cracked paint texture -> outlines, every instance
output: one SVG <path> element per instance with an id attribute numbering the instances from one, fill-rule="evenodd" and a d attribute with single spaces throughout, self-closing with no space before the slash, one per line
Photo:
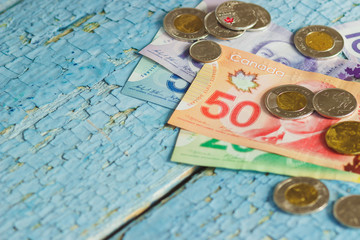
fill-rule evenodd
<path id="1" fill-rule="evenodd" d="M 288 178 L 284 176 L 251 172 L 252 171 L 236 171 L 220 169 L 215 169 L 214 174 L 209 175 L 205 171 L 195 176 L 184 186 L 153 209 L 112 237 L 111 240 L 120 239 L 203 239 L 271 239 L 345 239 L 357 236 L 358 231 L 341 225 L 332 217 L 332 208 L 335 201 L 341 197 L 350 194 L 360 194 L 359 184 L 327 180 L 323 181 L 329 189 L 330 195 L 329 205 L 322 212 L 306 215 L 294 215 L 286 213 L 278 209 L 273 201 L 273 190 L 278 183 Z"/>

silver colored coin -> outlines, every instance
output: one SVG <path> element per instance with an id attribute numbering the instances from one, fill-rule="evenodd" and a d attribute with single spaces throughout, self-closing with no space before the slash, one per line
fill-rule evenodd
<path id="1" fill-rule="evenodd" d="M 204 22 L 204 18 L 206 13 L 200 10 L 193 8 L 179 8 L 171 11 L 166 15 L 163 21 L 164 30 L 165 30 L 167 34 L 176 39 L 182 41 L 194 41 L 205 38 L 208 34 L 205 29 Z"/>
<path id="2" fill-rule="evenodd" d="M 260 31 L 264 30 L 270 25 L 271 21 L 271 16 L 269 12 L 267 10 L 260 6 L 255 4 L 249 3 L 248 4 L 254 9 L 258 19 L 257 23 L 252 27 L 247 30 L 250 31 Z"/>
<path id="3" fill-rule="evenodd" d="M 320 181 L 316 179 L 307 177 L 293 177 L 279 183 L 274 190 L 273 199 L 275 203 L 278 207 L 284 211 L 295 214 L 306 214 L 315 212 L 320 211 L 326 207 L 328 203 L 329 199 L 329 192 L 327 187 Z"/>
<path id="4" fill-rule="evenodd" d="M 191 57 L 196 60 L 200 62 L 207 63 L 215 61 L 221 56 L 222 51 L 220 45 L 213 41 L 207 40 L 203 40 L 196 42 L 191 45 L 189 51 Z"/>
<path id="5" fill-rule="evenodd" d="M 265 100 L 265 105 L 268 111 L 272 114 L 282 119 L 300 119 L 308 116 L 312 114 L 314 110 L 313 106 L 312 101 L 314 94 L 312 91 L 302 86 L 289 84 L 290 85 L 283 85 L 270 89 L 265 95 L 264 102 Z M 278 100 L 278 96 L 285 93 L 294 93 L 300 96 L 304 101 L 304 106 L 296 110 L 286 110 L 280 106 L 279 107 Z"/>
<path id="6" fill-rule="evenodd" d="M 354 113 L 357 108 L 357 102 L 355 97 L 349 92 L 345 90 L 337 88 L 330 88 L 319 91 L 315 94 L 313 100 L 313 105 L 315 110 L 321 115 L 328 118 L 332 118 L 336 119 L 343 118 L 349 116 Z"/>
<path id="7" fill-rule="evenodd" d="M 215 16 L 215 12 L 213 11 L 208 13 L 205 17 L 204 22 L 206 31 L 210 34 L 219 39 L 225 40 L 229 40 L 237 38 L 241 36 L 245 31 L 246 30 L 234 31 L 227 28 L 226 28 L 220 24 L 217 20 Z"/>
<path id="8" fill-rule="evenodd" d="M 356 228 L 360 228 L 360 195 L 350 195 L 340 198 L 335 204 L 333 210 L 334 217 L 341 223 L 346 226 Z"/>
<path id="9" fill-rule="evenodd" d="M 326 26 L 316 25 L 313 25 L 302 28 L 295 33 L 294 38 L 294 43 L 299 52 L 308 57 L 319 59 L 326 59 L 334 57 L 338 55 L 342 50 L 344 46 L 344 41 L 340 33 L 334 29 Z"/>
<path id="10" fill-rule="evenodd" d="M 258 21 L 257 16 L 252 6 L 246 3 L 238 1 L 227 1 L 217 6 L 215 13 L 216 18 L 221 25 L 229 29 L 238 31 L 239 30 L 245 30 L 250 28 L 254 26 Z"/>

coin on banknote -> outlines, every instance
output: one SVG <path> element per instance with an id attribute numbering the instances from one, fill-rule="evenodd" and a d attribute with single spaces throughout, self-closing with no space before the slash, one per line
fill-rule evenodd
<path id="1" fill-rule="evenodd" d="M 247 30 L 250 31 L 260 31 L 264 30 L 270 25 L 271 21 L 271 16 L 269 12 L 267 10 L 260 6 L 256 4 L 250 3 L 247 4 L 249 5 L 254 9 L 258 19 L 257 23 L 252 27 Z"/>
<path id="2" fill-rule="evenodd" d="M 333 214 L 336 219 L 341 223 L 344 225 L 349 227 L 360 228 L 360 195 L 351 195 L 340 198 L 335 204 L 333 210 Z"/>
<path id="3" fill-rule="evenodd" d="M 320 59 L 325 59 L 333 57 L 339 54 L 342 50 L 344 46 L 344 41 L 340 33 L 334 29 L 326 26 L 316 25 L 313 25 L 302 28 L 295 33 L 294 38 L 294 42 L 297 49 L 304 55 L 308 57 Z"/>
<path id="4" fill-rule="evenodd" d="M 204 18 L 206 13 L 200 10 L 193 8 L 179 8 L 171 11 L 166 15 L 163 22 L 164 30 L 172 37 L 178 40 L 183 41 L 192 41 L 201 39 L 206 38 L 208 34 L 205 29 L 204 22 Z"/>
<path id="5" fill-rule="evenodd" d="M 215 14 L 216 18 L 221 25 L 232 30 L 244 30 L 248 29 L 252 27 L 256 24 L 258 20 L 255 11 L 252 6 L 246 3 L 238 1 L 227 1 L 217 6 L 215 10 Z"/>
<path id="6" fill-rule="evenodd" d="M 189 53 L 191 57 L 197 61 L 205 63 L 207 63 L 215 61 L 221 56 L 222 51 L 220 45 L 213 41 L 207 40 L 202 40 L 194 43 L 190 46 Z"/>
<path id="7" fill-rule="evenodd" d="M 293 177 L 279 183 L 276 187 L 274 191 L 273 199 L 275 203 L 278 207 L 284 211 L 295 214 L 305 214 L 319 211 L 323 209 L 327 206 L 329 198 L 329 192 L 326 186 L 320 181 L 316 179 L 308 177 Z"/>
<path id="8" fill-rule="evenodd" d="M 204 22 L 206 31 L 210 34 L 219 39 L 225 40 L 229 40 L 237 38 L 241 36 L 245 32 L 244 30 L 236 31 L 231 30 L 221 25 L 217 20 L 215 16 L 215 12 L 213 11 L 208 13 L 205 17 Z"/>
<path id="9" fill-rule="evenodd" d="M 345 121 L 334 124 L 327 131 L 325 136 L 326 144 L 332 149 L 339 153 L 351 155 L 356 155 L 360 154 L 360 122 L 356 121 Z"/>
<path id="10" fill-rule="evenodd" d="M 349 116 L 354 113 L 357 108 L 357 102 L 355 97 L 349 92 L 343 89 L 335 88 L 330 88 L 319 91 L 315 94 L 313 100 L 313 105 L 315 110 L 321 115 L 328 118 L 335 118 L 333 119 L 343 118 Z"/>
<path id="11" fill-rule="evenodd" d="M 289 84 L 290 85 L 283 85 L 270 89 L 265 95 L 264 102 L 265 100 L 265 105 L 269 112 L 278 117 L 284 119 L 299 119 L 311 115 L 314 109 L 313 106 L 312 101 L 314 94 L 312 91 L 302 86 Z"/>

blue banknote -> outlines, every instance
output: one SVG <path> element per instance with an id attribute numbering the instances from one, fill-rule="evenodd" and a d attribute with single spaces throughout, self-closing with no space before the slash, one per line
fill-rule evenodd
<path id="1" fill-rule="evenodd" d="M 122 90 L 123 94 L 160 105 L 171 109 L 175 109 L 177 105 L 188 88 L 190 84 L 186 81 L 169 71 L 157 63 L 143 56 L 142 58 L 127 81 Z"/>
<path id="2" fill-rule="evenodd" d="M 344 53 L 348 59 L 360 63 L 360 20 L 356 21 L 350 22 L 335 26 L 335 27 L 342 35 L 344 39 L 345 44 L 344 45 Z"/>
<path id="3" fill-rule="evenodd" d="M 358 27 L 359 21 L 337 27 L 337 29 L 346 29 L 345 37 L 350 43 L 346 45 L 344 51 L 351 61 L 337 57 L 332 58 L 325 61 L 308 58 L 299 53 L 293 43 L 293 33 L 284 28 L 273 23 L 264 31 L 256 32 L 247 32 L 239 38 L 227 41 L 215 39 L 210 36 L 208 38 L 226 46 L 249 52 L 284 64 L 288 66 L 307 71 L 316 72 L 324 74 L 345 80 L 358 80 L 360 76 L 359 70 L 360 66 L 355 56 L 360 57 L 360 31 Z M 188 49 L 192 43 L 186 42 L 178 41 L 169 36 L 162 28 L 152 42 L 140 51 L 141 54 L 157 62 L 175 74 L 187 81 L 191 83 L 202 66 L 202 63 L 197 62 L 190 57 Z M 204 9 L 211 10 L 223 0 L 216 1 L 214 0 L 205 0 L 198 6 Z M 349 57 L 349 51 L 353 57 Z"/>
<path id="4" fill-rule="evenodd" d="M 179 41 L 172 38 L 161 28 L 150 44 L 139 52 L 146 57 L 143 57 L 123 89 L 124 94 L 174 109 L 178 103 L 203 64 L 192 59 L 189 54 L 188 50 L 191 43 Z M 325 61 L 308 58 L 300 54 L 296 49 L 292 42 L 293 33 L 273 23 L 265 31 L 257 32 L 250 32 L 245 34 L 241 38 L 228 41 L 220 40 L 209 37 L 208 38 L 228 46 L 253 53 L 298 69 L 325 74 L 334 77 L 349 81 L 360 81 L 360 64 L 356 62 L 354 56 L 350 59 L 355 61 L 350 61 L 337 57 Z M 339 27 L 351 32 L 350 36 L 353 41 L 352 46 L 360 48 L 360 33 L 354 31 L 356 24 L 350 23 Z M 213 10 L 221 2 L 226 0 L 205 0 L 199 4 L 197 8 L 208 11 Z M 345 54 L 349 57 L 346 53 L 350 50 L 344 50 Z"/>

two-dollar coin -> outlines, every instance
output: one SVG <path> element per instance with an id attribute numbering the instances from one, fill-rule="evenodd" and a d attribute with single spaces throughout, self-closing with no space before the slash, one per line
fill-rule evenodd
<path id="1" fill-rule="evenodd" d="M 279 183 L 274 190 L 273 199 L 276 205 L 281 209 L 286 212 L 297 214 L 304 214 L 311 213 L 319 211 L 323 209 L 327 206 L 329 199 L 329 192 L 326 186 L 320 181 L 316 179 L 308 177 L 293 177 Z"/>

